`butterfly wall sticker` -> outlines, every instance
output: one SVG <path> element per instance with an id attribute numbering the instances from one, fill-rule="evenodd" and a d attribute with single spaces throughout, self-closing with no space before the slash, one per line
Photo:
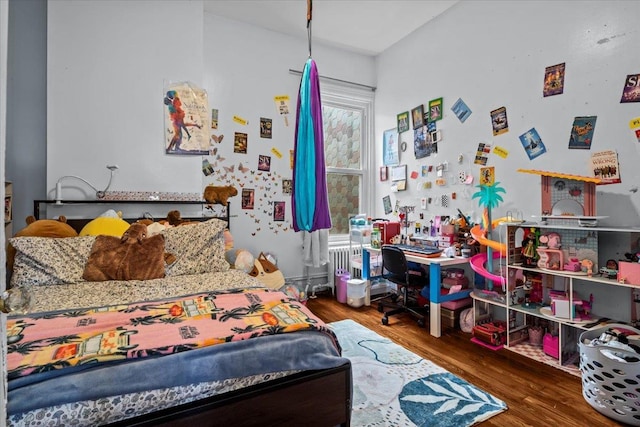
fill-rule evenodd
<path id="1" fill-rule="evenodd" d="M 248 167 L 244 167 L 242 163 L 240 161 L 238 168 L 238 170 L 244 173 L 248 172 L 251 169 Z"/>
<path id="2" fill-rule="evenodd" d="M 219 143 L 223 140 L 224 136 L 225 135 L 216 136 L 215 134 L 211 134 L 211 138 L 214 142 Z"/>

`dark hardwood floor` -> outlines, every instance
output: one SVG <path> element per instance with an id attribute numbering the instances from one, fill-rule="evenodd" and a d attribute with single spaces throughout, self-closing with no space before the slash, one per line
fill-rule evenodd
<path id="1" fill-rule="evenodd" d="M 328 293 L 319 293 L 317 297 L 308 301 L 307 306 L 326 323 L 349 318 L 444 368 L 506 402 L 508 410 L 480 424 L 484 426 L 547 426 L 552 427 L 579 426 L 583 427 L 616 426 L 622 425 L 600 414 L 583 399 L 580 378 L 507 350 L 493 351 L 470 342 L 471 335 L 456 329 L 444 329 L 440 338 L 430 336 L 428 326 L 421 329 L 409 314 L 390 317 L 388 326 L 381 325 L 381 315 L 377 310 L 377 304 L 356 308 L 338 302 Z"/>

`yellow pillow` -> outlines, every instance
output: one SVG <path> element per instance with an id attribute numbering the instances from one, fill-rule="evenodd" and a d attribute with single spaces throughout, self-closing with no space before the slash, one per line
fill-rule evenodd
<path id="1" fill-rule="evenodd" d="M 79 236 L 89 236 L 106 235 L 110 236 L 121 237 L 130 226 L 130 224 L 121 218 L 105 217 L 98 217 L 86 224 L 80 232 Z"/>

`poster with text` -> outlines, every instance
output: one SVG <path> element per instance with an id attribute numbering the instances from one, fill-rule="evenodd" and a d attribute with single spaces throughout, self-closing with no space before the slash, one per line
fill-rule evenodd
<path id="1" fill-rule="evenodd" d="M 597 116 L 589 116 L 587 117 L 575 117 L 571 132 L 568 148 L 571 149 L 590 149 L 593 138 Z"/>
<path id="2" fill-rule="evenodd" d="M 550 66 L 545 69 L 543 92 L 544 97 L 556 95 L 563 93 L 565 72 L 565 63 Z"/>
<path id="3" fill-rule="evenodd" d="M 506 107 L 501 107 L 490 112 L 491 119 L 493 131 L 494 136 L 502 134 L 508 132 L 508 122 L 507 118 Z"/>
<path id="4" fill-rule="evenodd" d="M 621 100 L 620 103 L 640 102 L 640 74 L 631 74 L 626 77 Z"/>
<path id="5" fill-rule="evenodd" d="M 602 151 L 593 153 L 590 159 L 589 165 L 594 177 L 601 179 L 600 185 L 612 184 L 617 183 L 621 183 L 621 179 L 618 158 L 617 152 L 613 150 Z"/>
<path id="6" fill-rule="evenodd" d="M 398 140 L 399 136 L 397 130 L 395 128 L 384 131 L 383 136 L 383 164 L 386 166 L 390 166 L 399 164 L 399 153 Z"/>
<path id="7" fill-rule="evenodd" d="M 532 160 L 538 157 L 546 152 L 546 148 L 539 135 L 536 129 L 533 128 L 519 136 L 520 141 L 528 156 L 530 160 Z"/>
<path id="8" fill-rule="evenodd" d="M 209 151 L 209 112 L 207 92 L 189 82 L 183 82 L 170 85 L 166 88 L 163 101 L 164 105 L 165 140 L 164 142 L 166 154 L 208 155 Z"/>

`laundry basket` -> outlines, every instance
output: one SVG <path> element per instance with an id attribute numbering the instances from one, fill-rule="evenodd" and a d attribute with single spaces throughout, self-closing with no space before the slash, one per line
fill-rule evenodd
<path id="1" fill-rule="evenodd" d="M 610 324 L 605 327 L 594 330 L 582 332 L 579 339 L 580 365 L 584 398 L 592 407 L 605 416 L 630 425 L 640 426 L 640 361 L 634 362 L 627 362 L 615 360 L 606 355 L 607 351 L 612 351 L 624 357 L 634 357 L 640 360 L 640 354 L 602 344 L 594 345 L 589 345 L 585 343 L 598 338 L 609 329 L 625 331 L 625 335 L 640 335 L 640 331 L 627 325 L 617 324 Z M 640 337 L 630 337 L 628 341 L 632 344 L 640 344 Z"/>

